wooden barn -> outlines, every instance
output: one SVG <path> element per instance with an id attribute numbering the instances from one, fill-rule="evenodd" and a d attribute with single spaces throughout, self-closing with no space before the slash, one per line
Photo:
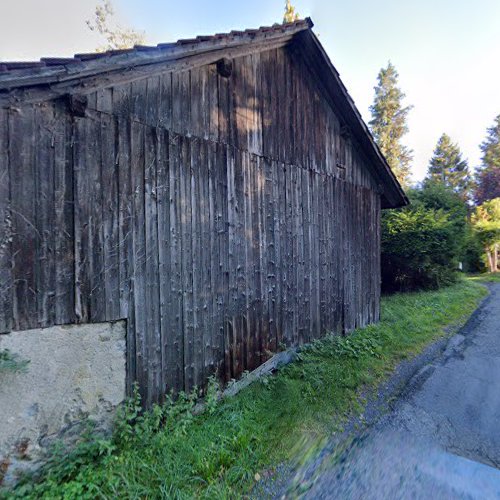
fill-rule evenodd
<path id="1" fill-rule="evenodd" d="M 404 206 L 408 200 L 376 145 L 313 30 L 308 18 L 293 23 L 105 53 L 80 54 L 68 59 L 47 58 L 35 63 L 0 63 L 0 333 L 64 324 L 127 321 L 127 384 L 138 381 L 148 404 L 161 399 L 167 389 L 181 390 L 203 385 L 212 373 L 227 381 L 257 367 L 278 351 L 314 340 L 328 332 L 345 333 L 379 319 L 380 279 L 380 209 Z"/>

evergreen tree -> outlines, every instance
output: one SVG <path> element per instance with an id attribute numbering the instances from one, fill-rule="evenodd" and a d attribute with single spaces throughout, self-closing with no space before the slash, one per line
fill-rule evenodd
<path id="1" fill-rule="evenodd" d="M 487 139 L 481 144 L 480 148 L 483 154 L 482 159 L 482 165 L 476 175 L 476 189 L 475 196 L 477 204 L 481 204 L 488 200 L 500 197 L 500 114 L 495 119 L 494 125 L 487 130 Z"/>
<path id="2" fill-rule="evenodd" d="M 295 11 L 295 7 L 293 7 L 290 1 L 291 0 L 287 0 L 286 3 L 285 7 L 285 11 L 283 19 L 283 23 L 290 23 L 298 20 L 299 18 L 299 14 Z"/>
<path id="3" fill-rule="evenodd" d="M 464 199 L 467 199 L 470 186 L 470 175 L 467 161 L 462 158 L 462 154 L 457 144 L 453 143 L 447 134 L 443 134 L 439 139 L 430 162 L 426 181 L 437 182 L 451 188 Z"/>
<path id="4" fill-rule="evenodd" d="M 401 143 L 402 137 L 408 132 L 407 119 L 411 106 L 403 107 L 402 102 L 405 96 L 397 85 L 399 76 L 394 66 L 389 62 L 387 68 L 382 68 L 378 75 L 378 85 L 374 88 L 375 92 L 374 102 L 370 109 L 373 118 L 370 122 L 371 130 L 378 145 L 387 160 L 389 165 L 403 187 L 408 187 L 410 180 L 410 165 L 412 158 L 412 151 Z"/>

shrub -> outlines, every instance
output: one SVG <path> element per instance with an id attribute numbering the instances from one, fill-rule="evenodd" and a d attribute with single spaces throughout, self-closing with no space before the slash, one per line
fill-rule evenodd
<path id="1" fill-rule="evenodd" d="M 402 209 L 383 212 L 382 220 L 382 287 L 385 292 L 402 291 L 421 289 L 435 289 L 455 282 L 457 275 L 458 263 L 464 261 L 468 253 L 467 236 L 470 231 L 467 219 L 468 207 L 465 201 L 449 187 L 437 182 L 426 181 L 422 188 L 409 190 L 411 205 Z"/>
<path id="2" fill-rule="evenodd" d="M 450 284 L 456 280 L 457 261 L 456 256 L 457 250 L 454 238 L 455 230 L 447 215 L 441 210 L 435 210 L 417 206 L 401 210 L 393 210 L 383 214 L 382 221 L 382 283 L 384 291 L 405 291 L 417 289 L 436 289 L 444 285 Z"/>
<path id="3" fill-rule="evenodd" d="M 500 261 L 499 255 L 500 251 L 500 198 L 496 198 L 485 202 L 477 207 L 472 217 L 472 223 L 476 237 L 484 249 L 487 259 L 488 268 L 490 272 L 498 272 Z"/>

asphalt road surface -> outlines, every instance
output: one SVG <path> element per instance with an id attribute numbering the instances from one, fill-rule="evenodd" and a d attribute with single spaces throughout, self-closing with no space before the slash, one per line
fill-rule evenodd
<path id="1" fill-rule="evenodd" d="M 306 498 L 364 499 L 500 499 L 500 283 L 491 286 L 491 294 L 464 329 L 450 339 L 443 354 L 422 369 L 412 380 L 393 410 L 363 436 L 356 440 L 342 456 L 319 472 L 311 487 L 302 495 Z"/>

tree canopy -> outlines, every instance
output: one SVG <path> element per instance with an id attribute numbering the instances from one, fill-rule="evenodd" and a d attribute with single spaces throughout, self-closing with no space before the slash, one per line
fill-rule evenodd
<path id="1" fill-rule="evenodd" d="M 498 271 L 500 240 L 500 197 L 485 202 L 481 205 L 477 206 L 471 218 L 473 228 L 482 244 L 486 253 L 488 261 L 488 265 L 490 272 L 494 272 Z"/>
<path id="2" fill-rule="evenodd" d="M 457 144 L 452 142 L 450 137 L 446 134 L 442 134 L 438 141 L 429 165 L 427 179 L 429 181 L 440 183 L 452 189 L 464 199 L 467 199 L 470 187 L 470 175 L 468 163 L 462 156 L 460 149 Z"/>
<path id="3" fill-rule="evenodd" d="M 495 119 L 492 127 L 488 128 L 487 133 L 487 137 L 480 147 L 482 154 L 482 165 L 479 169 L 476 176 L 476 187 L 475 196 L 477 204 L 481 204 L 488 200 L 500 197 L 500 114 Z"/>
<path id="4" fill-rule="evenodd" d="M 286 0 L 285 9 L 283 20 L 283 23 L 288 23 L 293 22 L 299 19 L 299 15 L 296 11 L 294 5 L 293 7 L 290 0 Z"/>
<path id="5" fill-rule="evenodd" d="M 95 8 L 94 15 L 94 19 L 86 22 L 90 30 L 98 33 L 103 36 L 106 42 L 104 46 L 99 46 L 95 51 L 102 52 L 109 50 L 125 49 L 145 43 L 145 34 L 131 28 L 122 26 L 116 23 L 114 19 L 114 10 L 110 0 L 102 0 Z"/>
<path id="6" fill-rule="evenodd" d="M 389 62 L 386 68 L 382 68 L 377 76 L 378 84 L 374 87 L 375 93 L 374 101 L 370 109 L 373 118 L 370 122 L 371 130 L 378 145 L 396 176 L 403 187 L 408 187 L 410 180 L 410 166 L 412 158 L 412 151 L 401 143 L 401 139 L 408 132 L 407 119 L 411 106 L 403 106 L 402 102 L 405 96 L 398 86 L 398 73 L 393 65 Z"/>

